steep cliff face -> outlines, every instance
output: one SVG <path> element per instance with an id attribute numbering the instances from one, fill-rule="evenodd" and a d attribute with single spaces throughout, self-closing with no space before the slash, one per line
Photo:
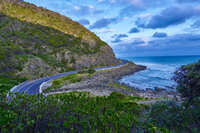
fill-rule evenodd
<path id="1" fill-rule="evenodd" d="M 37 6 L 17 0 L 0 0 L 0 73 L 2 74 L 17 75 L 22 77 L 35 78 L 41 77 L 54 74 L 60 72 L 64 72 L 76 69 L 80 69 L 93 66 L 97 67 L 102 66 L 107 66 L 117 64 L 119 63 L 110 47 L 93 33 L 88 30 L 78 23 L 73 21 L 66 17 L 59 14 Z"/>

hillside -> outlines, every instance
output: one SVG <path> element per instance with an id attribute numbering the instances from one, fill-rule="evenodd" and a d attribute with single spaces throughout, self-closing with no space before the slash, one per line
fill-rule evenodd
<path id="1" fill-rule="evenodd" d="M 57 13 L 48 10 L 28 3 L 16 0 L 0 0 L 0 61 L 0 73 L 4 75 L 16 75 L 21 77 L 25 77 L 31 79 L 68 71 L 76 69 L 80 69 L 93 66 L 94 67 L 112 65 L 119 63 L 110 47 L 93 33 L 88 30 L 78 23 L 73 21 L 70 19 Z"/>

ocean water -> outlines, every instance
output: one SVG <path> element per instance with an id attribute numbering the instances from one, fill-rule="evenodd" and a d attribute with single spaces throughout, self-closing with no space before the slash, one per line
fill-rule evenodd
<path id="1" fill-rule="evenodd" d="M 194 63 L 200 60 L 200 56 L 159 56 L 155 57 L 128 57 L 122 58 L 120 59 L 125 59 L 131 61 L 132 61 L 137 64 L 147 66 L 147 69 L 143 71 L 138 72 L 132 75 L 128 76 L 125 77 L 120 80 L 121 83 L 124 83 L 130 86 L 145 90 L 146 88 L 150 88 L 153 89 L 156 87 L 157 87 L 169 90 L 175 90 L 172 88 L 175 88 L 177 84 L 177 83 L 172 80 L 174 73 L 181 65 L 184 65 Z"/>

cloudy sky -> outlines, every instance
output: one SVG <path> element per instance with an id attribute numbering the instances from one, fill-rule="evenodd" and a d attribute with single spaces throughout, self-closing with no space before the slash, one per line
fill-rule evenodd
<path id="1" fill-rule="evenodd" d="M 200 0 L 24 0 L 46 8 L 60 13 L 61 14 L 69 17 L 74 20 L 79 22 L 87 28 L 96 33 L 100 38 L 108 43 L 114 50 L 117 56 L 121 57 L 124 56 L 160 56 L 183 55 L 200 55 Z"/>

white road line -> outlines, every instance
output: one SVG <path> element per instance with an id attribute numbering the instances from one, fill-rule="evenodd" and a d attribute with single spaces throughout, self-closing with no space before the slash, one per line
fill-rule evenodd
<path id="1" fill-rule="evenodd" d="M 57 75 L 55 75 L 51 77 L 46 77 L 47 79 L 49 78 L 49 80 L 46 81 L 41 83 L 39 87 L 39 93 L 42 93 L 43 91 L 42 89 L 45 84 L 50 81 L 53 80 L 66 76 L 71 74 L 75 74 L 79 72 L 77 71 L 73 71 L 71 72 L 61 73 Z M 41 79 L 30 81 L 26 81 L 18 85 L 13 87 L 10 91 L 12 92 L 20 88 L 17 87 L 21 87 L 22 89 L 24 88 L 20 86 L 22 86 L 28 82 L 29 83 L 33 82 L 31 83 L 33 84 L 26 88 L 26 91 L 23 92 L 28 92 L 28 90 L 36 84 L 39 82 L 37 81 L 41 82 L 39 80 L 43 79 L 42 77 Z M 120 64 L 120 65 L 102 68 L 103 69 L 99 68 L 95 69 L 97 71 L 108 70 L 112 69 L 119 68 L 128 64 L 128 62 L 124 63 Z"/>

